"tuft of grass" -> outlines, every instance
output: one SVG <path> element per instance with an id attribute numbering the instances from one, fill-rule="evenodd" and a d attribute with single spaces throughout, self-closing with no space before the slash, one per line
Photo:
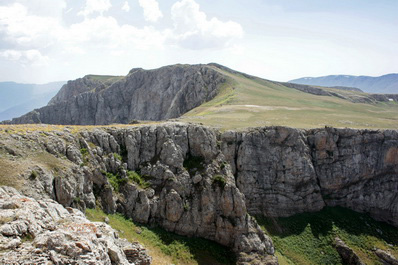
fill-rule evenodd
<path id="1" fill-rule="evenodd" d="M 34 170 L 32 170 L 32 171 L 29 178 L 32 180 L 34 180 L 38 178 L 39 176 L 38 172 Z"/>
<path id="2" fill-rule="evenodd" d="M 339 207 L 327 207 L 319 212 L 298 214 L 291 217 L 283 218 L 271 218 L 257 217 L 257 221 L 266 233 L 271 236 L 277 251 L 276 254 L 281 264 L 342 264 L 341 258 L 333 246 L 335 236 L 340 237 L 345 243 L 355 251 L 366 264 L 379 264 L 379 260 L 375 255 L 373 249 L 375 247 L 386 250 L 390 250 L 395 256 L 398 256 L 398 229 L 384 223 L 376 221 L 367 215 L 355 212 L 351 210 Z"/>
<path id="3" fill-rule="evenodd" d="M 217 175 L 213 176 L 213 184 L 216 185 L 218 185 L 222 190 L 225 187 L 226 183 L 225 177 L 221 175 Z"/>
<path id="4" fill-rule="evenodd" d="M 116 192 L 119 192 L 120 188 L 120 186 L 126 183 L 127 183 L 127 179 L 125 179 L 121 178 L 119 174 L 114 174 L 110 172 L 104 172 L 109 182 L 109 183 L 113 188 Z"/>
<path id="5" fill-rule="evenodd" d="M 235 258 L 233 252 L 227 248 L 216 243 L 205 239 L 191 237 L 191 238 L 174 234 L 158 227 L 150 227 L 143 225 L 136 224 L 130 220 L 128 220 L 119 214 L 106 215 L 101 210 L 95 209 L 87 209 L 86 214 L 87 218 L 92 221 L 103 221 L 106 216 L 108 216 L 110 225 L 119 232 L 121 237 L 125 238 L 131 242 L 137 241 L 143 245 L 149 250 L 149 254 L 153 257 L 153 265 L 162 264 L 188 264 L 186 265 L 207 264 L 219 265 L 224 264 L 235 264 Z"/>
<path id="6" fill-rule="evenodd" d="M 121 155 L 117 153 L 113 153 L 113 156 L 116 160 L 123 161 L 123 159 Z"/>
<path id="7" fill-rule="evenodd" d="M 128 171 L 127 173 L 128 179 L 139 185 L 140 187 L 144 189 L 149 187 L 150 185 L 150 183 L 144 180 L 144 179 L 141 175 L 134 171 Z"/>

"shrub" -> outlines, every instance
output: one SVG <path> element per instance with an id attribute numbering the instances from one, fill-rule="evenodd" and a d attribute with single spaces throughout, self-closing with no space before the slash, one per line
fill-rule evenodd
<path id="1" fill-rule="evenodd" d="M 137 184 L 142 188 L 148 188 L 150 185 L 150 183 L 146 182 L 141 175 L 134 171 L 128 171 L 127 175 L 129 180 L 130 180 Z"/>
<path id="2" fill-rule="evenodd" d="M 123 161 L 123 159 L 121 155 L 117 153 L 113 153 L 113 155 L 116 160 Z"/>
<path id="3" fill-rule="evenodd" d="M 213 178 L 213 184 L 218 185 L 219 187 L 223 189 L 224 188 L 226 184 L 226 180 L 225 180 L 224 176 L 220 175 L 215 175 Z"/>
<path id="4" fill-rule="evenodd" d="M 30 179 L 33 180 L 38 178 L 39 176 L 38 172 L 34 170 L 33 170 L 30 175 Z"/>

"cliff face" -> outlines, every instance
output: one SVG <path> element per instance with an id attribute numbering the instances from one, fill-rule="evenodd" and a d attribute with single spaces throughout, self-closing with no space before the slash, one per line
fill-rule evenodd
<path id="1" fill-rule="evenodd" d="M 287 216 L 302 212 L 317 211 L 326 205 L 338 205 L 362 212 L 368 212 L 375 218 L 398 226 L 398 131 L 377 131 L 326 128 L 310 130 L 301 130 L 283 127 L 265 127 L 242 132 L 219 132 L 206 127 L 179 123 L 166 123 L 157 125 L 115 128 L 94 128 L 73 133 L 69 129 L 48 132 L 38 131 L 26 134 L 1 130 L 1 152 L 7 154 L 0 161 L 5 172 L 13 172 L 20 162 L 23 169 L 15 179 L 21 179 L 20 191 L 31 196 L 53 198 L 63 205 L 82 209 L 95 206 L 96 200 L 107 213 L 119 212 L 141 223 L 158 224 L 166 229 L 183 235 L 203 237 L 231 247 L 238 253 L 240 263 L 249 262 L 275 263 L 273 244 L 250 215 Z M 32 169 L 37 173 L 37 177 L 32 178 Z M 36 160 L 39 155 L 46 159 Z M 34 163 L 29 164 L 30 158 Z"/>
<path id="2" fill-rule="evenodd" d="M 63 124 L 69 124 L 92 125 L 118 123 L 127 123 L 133 119 L 148 120 L 161 120 L 178 117 L 190 110 L 213 98 L 217 93 L 217 89 L 225 80 L 223 76 L 208 66 L 204 65 L 172 65 L 153 70 L 132 69 L 127 76 L 113 83 L 103 82 L 92 76 L 88 76 L 69 82 L 61 88 L 60 92 L 51 100 L 48 106 L 38 109 L 18 118 L 13 119 L 11 123 L 17 124 L 30 123 Z"/>
<path id="3" fill-rule="evenodd" d="M 362 212 L 368 212 L 376 219 L 398 225 L 398 132 L 392 130 L 380 131 L 326 128 L 306 131 L 282 127 L 269 127 L 241 133 L 227 132 L 222 135 L 223 144 L 222 149 L 233 169 L 237 182 L 237 186 L 245 195 L 248 212 L 252 214 L 262 214 L 268 216 L 289 216 L 299 212 L 317 211 L 326 205 L 333 206 L 341 206 Z"/>

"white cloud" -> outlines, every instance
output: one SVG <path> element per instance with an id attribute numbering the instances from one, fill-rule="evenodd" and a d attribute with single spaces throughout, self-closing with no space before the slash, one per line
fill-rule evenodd
<path id="1" fill-rule="evenodd" d="M 17 3 L 9 6 L 0 6 L 0 33 L 5 34 L 5 41 L 9 42 L 12 44 L 32 48 L 46 47 L 52 44 L 54 40 L 53 37 L 59 33 L 60 27 L 58 19 L 53 17 L 45 17 L 28 14 L 28 10 L 24 5 Z"/>
<path id="2" fill-rule="evenodd" d="M 100 13 L 101 15 L 105 12 L 109 10 L 112 6 L 110 0 L 86 0 L 85 6 L 84 6 L 83 10 L 77 14 L 87 16 L 94 13 Z"/>
<path id="3" fill-rule="evenodd" d="M 122 10 L 126 12 L 129 12 L 130 11 L 130 7 L 128 1 L 125 1 L 123 7 L 122 5 Z"/>
<path id="4" fill-rule="evenodd" d="M 41 66 L 48 65 L 49 59 L 47 56 L 43 56 L 40 51 L 33 49 L 29 50 L 8 50 L 0 51 L 0 57 L 2 57 L 10 61 L 17 61 L 23 65 L 25 66 L 30 65 L 37 66 Z"/>
<path id="5" fill-rule="evenodd" d="M 144 17 L 146 21 L 155 22 L 162 17 L 163 17 L 163 15 L 159 7 L 159 5 L 157 1 L 155 0 L 139 0 L 139 5 L 143 8 L 144 12 Z"/>
<path id="6" fill-rule="evenodd" d="M 111 17 L 98 16 L 97 18 L 86 19 L 82 22 L 71 25 L 69 29 L 65 32 L 64 41 L 73 46 L 84 47 L 88 48 L 93 47 L 99 47 L 113 50 L 126 51 L 133 49 L 150 49 L 154 47 L 162 47 L 165 38 L 162 33 L 151 27 L 137 28 L 128 24 L 120 25 L 115 18 Z"/>
<path id="7" fill-rule="evenodd" d="M 208 19 L 206 14 L 200 10 L 200 6 L 193 0 L 182 0 L 177 2 L 172 6 L 171 13 L 174 24 L 174 34 L 176 39 L 181 46 L 186 48 L 193 49 L 216 48 L 222 48 L 230 45 L 232 40 L 243 37 L 243 30 L 240 24 L 230 21 L 223 22 L 217 18 Z"/>

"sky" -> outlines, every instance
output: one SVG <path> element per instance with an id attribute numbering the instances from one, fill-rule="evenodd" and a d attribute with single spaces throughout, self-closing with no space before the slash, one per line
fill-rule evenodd
<path id="1" fill-rule="evenodd" d="M 377 76 L 398 72 L 398 0 L 202 0 L 13 0 L 0 0 L 0 81 L 13 81 L 23 83 L 43 83 L 76 79 L 89 74 L 125 75 L 133 68 L 152 69 L 176 63 L 193 64 L 215 62 L 242 72 L 277 81 L 287 81 L 295 78 L 336 74 Z"/>

